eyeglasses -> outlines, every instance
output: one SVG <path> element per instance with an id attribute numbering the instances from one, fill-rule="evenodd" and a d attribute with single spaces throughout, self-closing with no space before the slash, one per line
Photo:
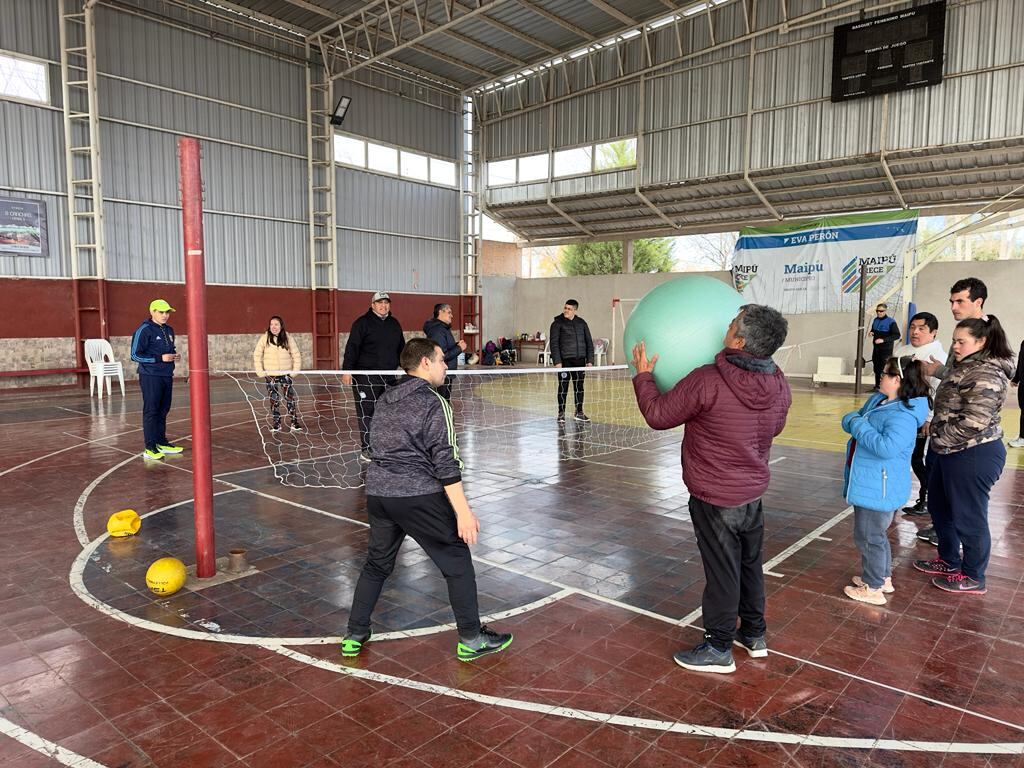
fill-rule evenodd
<path id="1" fill-rule="evenodd" d="M 884 309 L 876 309 L 876 313 L 884 313 L 887 311 Z"/>

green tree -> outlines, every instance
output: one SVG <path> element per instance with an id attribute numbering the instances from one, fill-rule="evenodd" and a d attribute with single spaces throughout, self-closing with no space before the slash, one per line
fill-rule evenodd
<path id="1" fill-rule="evenodd" d="M 569 245 L 562 249 L 561 260 L 561 272 L 568 276 L 611 274 L 622 273 L 622 241 L 607 241 Z M 633 267 L 635 273 L 667 272 L 671 271 L 675 263 L 671 255 L 672 238 L 654 238 L 634 241 L 633 252 Z"/>
<path id="2" fill-rule="evenodd" d="M 597 171 L 636 165 L 636 139 L 625 139 L 619 141 L 598 145 L 595 166 Z"/>

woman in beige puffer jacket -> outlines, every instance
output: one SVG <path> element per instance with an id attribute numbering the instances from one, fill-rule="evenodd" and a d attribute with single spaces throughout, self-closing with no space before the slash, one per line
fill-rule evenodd
<path id="1" fill-rule="evenodd" d="M 272 432 L 281 430 L 280 401 L 283 393 L 290 422 L 290 430 L 295 432 L 304 430 L 296 412 L 296 397 L 292 377 L 301 370 L 301 358 L 297 344 L 287 335 L 282 317 L 272 316 L 267 331 L 259 336 L 253 355 L 254 368 L 257 376 L 264 377 L 271 406 Z"/>

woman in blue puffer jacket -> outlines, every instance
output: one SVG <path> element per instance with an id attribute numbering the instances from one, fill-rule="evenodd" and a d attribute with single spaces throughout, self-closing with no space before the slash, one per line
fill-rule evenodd
<path id="1" fill-rule="evenodd" d="M 859 410 L 846 414 L 842 420 L 842 428 L 850 434 L 844 478 L 844 496 L 854 508 L 854 538 L 862 557 L 862 573 L 843 592 L 852 599 L 876 605 L 886 604 L 884 593 L 894 592 L 891 577 L 891 549 L 886 533 L 895 513 L 911 495 L 911 459 L 918 431 L 927 419 L 931 403 L 929 384 L 922 370 L 921 363 L 911 357 L 888 359 L 881 375 L 879 392 L 872 395 Z"/>

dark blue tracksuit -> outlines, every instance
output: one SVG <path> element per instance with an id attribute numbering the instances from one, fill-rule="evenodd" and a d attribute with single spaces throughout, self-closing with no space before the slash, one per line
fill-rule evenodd
<path id="1" fill-rule="evenodd" d="M 146 319 L 133 334 L 131 346 L 131 359 L 138 364 L 139 380 L 143 398 L 143 423 L 145 447 L 155 450 L 157 445 L 169 445 L 166 433 L 166 418 L 171 405 L 175 362 L 162 362 L 162 355 L 176 352 L 174 341 L 174 330 L 168 325 L 159 325 L 151 319 Z"/>

